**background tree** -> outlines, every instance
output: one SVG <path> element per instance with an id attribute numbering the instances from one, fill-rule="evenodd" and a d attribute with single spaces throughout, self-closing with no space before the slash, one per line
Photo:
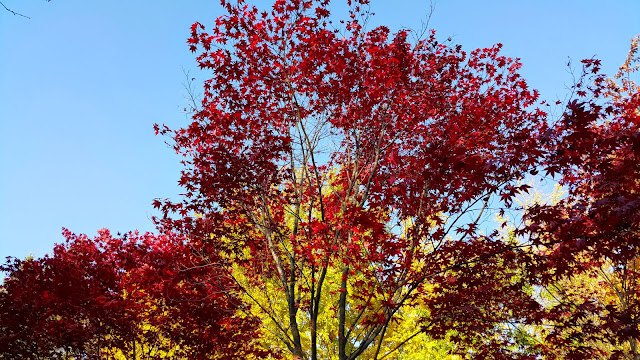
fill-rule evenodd
<path id="1" fill-rule="evenodd" d="M 570 102 L 565 113 L 550 134 L 553 139 L 549 144 L 551 157 L 546 169 L 548 173 L 561 173 L 560 183 L 567 188 L 567 196 L 555 204 L 532 207 L 526 216 L 528 224 L 523 233 L 531 235 L 531 244 L 538 247 L 538 255 L 529 265 L 532 283 L 550 288 L 548 294 L 554 297 L 554 304 L 548 315 L 554 327 L 547 339 L 558 348 L 563 349 L 567 358 L 603 357 L 635 359 L 640 358 L 638 343 L 640 334 L 639 319 L 637 256 L 640 239 L 640 166 L 640 89 L 630 77 L 638 68 L 638 37 L 633 39 L 629 57 L 613 80 L 599 73 L 600 62 L 596 60 L 584 60 L 584 75 L 574 88 L 576 99 Z M 575 288 L 577 284 L 598 284 L 599 291 L 589 293 Z"/>
<path id="2" fill-rule="evenodd" d="M 123 298 L 119 290 L 117 269 L 100 256 L 100 252 L 95 244 L 86 239 L 78 239 L 68 246 L 58 245 L 54 250 L 53 256 L 40 259 L 13 260 L 1 267 L 8 275 L 0 289 L 0 354 L 7 358 L 54 358 L 87 354 L 98 355 L 102 347 L 120 347 L 135 331 L 135 304 Z"/>
<path id="3" fill-rule="evenodd" d="M 268 353 L 252 346 L 253 338 L 257 337 L 255 320 L 235 317 L 239 302 L 229 303 L 234 298 L 226 293 L 232 285 L 229 278 L 217 275 L 209 266 L 200 267 L 179 237 L 128 234 L 121 238 L 115 238 L 105 229 L 94 239 L 65 232 L 67 243 L 56 247 L 52 256 L 39 259 L 13 260 L 1 267 L 8 275 L 0 289 L 0 358 L 15 359 L 68 359 L 72 358 L 159 359 L 169 358 L 176 359 L 225 359 L 263 357 Z"/>

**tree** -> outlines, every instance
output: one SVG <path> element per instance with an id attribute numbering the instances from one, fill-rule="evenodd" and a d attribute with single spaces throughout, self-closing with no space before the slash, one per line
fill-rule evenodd
<path id="1" fill-rule="evenodd" d="M 527 265 L 533 284 L 546 287 L 555 300 L 546 318 L 553 327 L 547 339 L 570 359 L 603 357 L 615 359 L 640 359 L 638 344 L 640 337 L 638 252 L 640 241 L 640 89 L 630 77 L 638 68 L 638 44 L 640 37 L 635 37 L 627 60 L 613 80 L 599 73 L 599 60 L 584 60 L 584 72 L 582 78 L 574 87 L 576 98 L 568 104 L 566 112 L 550 132 L 548 145 L 550 157 L 546 166 L 547 173 L 561 173 L 561 184 L 567 188 L 567 196 L 556 203 L 532 207 L 525 216 L 528 222 L 520 234 L 530 237 L 530 244 L 538 248 L 537 256 Z M 575 286 L 576 282 L 598 284 L 599 292 L 586 293 Z"/>
<path id="2" fill-rule="evenodd" d="M 106 230 L 102 230 L 94 239 L 65 232 L 67 243 L 56 247 L 52 255 L 40 259 L 12 260 L 0 268 L 9 275 L 0 288 L 0 358 L 15 359 L 69 359 L 73 358 L 158 359 L 214 358 L 219 359 L 250 358 L 254 356 L 266 356 L 267 352 L 251 347 L 256 336 L 256 322 L 235 316 L 237 309 L 236 305 L 229 302 L 234 297 L 222 294 L 230 287 L 229 280 L 215 274 L 210 267 L 197 266 L 180 237 L 128 234 L 121 238 L 115 238 Z M 199 281 L 206 273 L 206 281 Z"/>
<path id="3" fill-rule="evenodd" d="M 102 258 L 97 247 L 86 239 L 78 239 L 67 247 L 59 245 L 55 248 L 53 256 L 40 259 L 13 260 L 1 267 L 8 275 L 0 289 L 0 354 L 9 358 L 54 358 L 69 354 L 75 355 L 91 353 L 97 354 L 102 347 L 119 346 L 123 340 L 129 338 L 134 329 L 135 321 L 130 310 L 133 304 L 122 298 L 119 292 L 117 269 Z"/>
<path id="4" fill-rule="evenodd" d="M 185 233 L 202 259 L 227 271 L 256 313 L 279 340 L 278 347 L 304 359 L 330 358 L 333 351 L 338 359 L 383 358 L 390 341 L 402 343 L 389 332 L 418 306 L 427 306 L 415 322 L 416 332 L 443 338 L 454 334 L 459 354 L 502 358 L 533 357 L 518 351 L 499 324 L 527 319 L 540 307 L 522 287 L 523 279 L 502 272 L 516 265 L 521 254 L 502 240 L 486 220 L 489 212 L 511 209 L 513 196 L 529 188 L 517 182 L 536 167 L 544 153 L 545 113 L 533 107 L 538 97 L 518 74 L 519 61 L 499 55 L 500 45 L 467 53 L 458 46 L 439 43 L 433 33 L 404 30 L 392 35 L 387 27 L 364 28 L 371 15 L 367 0 L 349 1 L 349 17 L 346 21 L 332 22 L 327 1 L 277 0 L 270 11 L 263 12 L 242 2 L 221 1 L 228 14 L 217 19 L 211 34 L 199 23 L 192 25 L 191 51 L 199 51 L 198 64 L 213 74 L 205 83 L 202 106 L 188 126 L 175 130 L 156 125 L 156 132 L 171 136 L 176 151 L 184 155 L 181 185 L 186 189 L 183 201 L 156 200 L 155 205 L 166 213 L 158 222 L 160 230 Z M 321 322 L 321 314 L 330 314 L 334 321 Z"/>

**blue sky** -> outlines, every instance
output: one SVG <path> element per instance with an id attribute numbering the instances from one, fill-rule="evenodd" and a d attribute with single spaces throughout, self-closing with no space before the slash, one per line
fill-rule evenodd
<path id="1" fill-rule="evenodd" d="M 93 236 L 100 227 L 122 232 L 131 230 L 152 231 L 152 200 L 157 197 L 176 197 L 180 192 L 177 183 L 180 169 L 179 160 L 151 128 L 154 122 L 176 127 L 187 122 L 182 110 L 186 105 L 183 68 L 202 81 L 208 74 L 198 71 L 186 44 L 190 26 L 195 20 L 210 26 L 221 11 L 218 1 L 188 0 L 85 1 L 75 0 L 2 0 L 7 7 L 31 17 L 26 19 L 0 9 L 0 262 L 7 256 L 43 255 L 51 251 L 54 243 L 63 241 L 61 227 Z M 603 69 L 611 75 L 624 60 L 631 37 L 640 32 L 640 2 L 633 0 L 609 1 L 503 1 L 439 0 L 430 23 L 440 38 L 452 37 L 467 50 L 500 42 L 506 55 L 521 58 L 524 64 L 522 71 L 531 86 L 540 90 L 543 97 L 552 100 L 563 97 L 571 80 L 566 68 L 567 58 L 577 61 L 595 56 L 603 60 Z M 429 0 L 373 0 L 374 25 L 385 24 L 395 31 L 401 27 L 417 28 L 429 9 Z M 267 7 L 270 1 L 255 1 L 259 7 Z"/>

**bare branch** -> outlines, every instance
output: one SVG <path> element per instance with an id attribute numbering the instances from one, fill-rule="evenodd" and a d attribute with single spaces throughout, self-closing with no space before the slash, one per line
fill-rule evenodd
<path id="1" fill-rule="evenodd" d="M 0 5 L 2 5 L 6 11 L 7 11 L 13 14 L 14 15 L 20 16 L 25 18 L 29 19 L 31 18 L 27 16 L 20 13 L 18 13 L 10 9 L 1 1 L 0 0 Z"/>

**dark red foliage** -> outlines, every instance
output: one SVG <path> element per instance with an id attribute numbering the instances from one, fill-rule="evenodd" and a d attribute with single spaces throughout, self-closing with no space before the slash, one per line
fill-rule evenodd
<path id="1" fill-rule="evenodd" d="M 53 358 L 71 355 L 99 359 L 118 348 L 127 356 L 145 350 L 152 359 L 158 356 L 157 351 L 174 349 L 176 355 L 202 359 L 234 359 L 250 353 L 258 356 L 267 354 L 252 347 L 252 340 L 256 335 L 256 324 L 253 320 L 237 317 L 236 312 L 244 306 L 229 293 L 233 285 L 223 271 L 202 262 L 200 258 L 195 258 L 181 237 L 131 233 L 116 239 L 105 229 L 94 239 L 65 232 L 67 243 L 56 246 L 52 255 L 39 259 L 12 259 L 1 268 L 8 275 L 0 289 L 0 358 L 17 359 Z M 152 325 L 156 330 L 149 330 L 148 325 Z"/>
<path id="2" fill-rule="evenodd" d="M 118 269 L 105 258 L 94 242 L 84 237 L 75 238 L 67 244 L 56 246 L 52 255 L 39 259 L 12 259 L 1 268 L 8 275 L 0 289 L 0 347 L 0 354 L 10 358 L 29 358 L 52 357 L 59 351 L 74 354 L 93 353 L 96 357 L 98 348 L 108 346 L 121 347 L 135 332 L 136 316 L 133 302 L 123 299 Z M 70 240 L 73 235 L 66 233 Z M 113 337 L 107 341 L 107 335 Z"/>
<path id="3" fill-rule="evenodd" d="M 531 295 L 528 279 L 523 272 L 522 263 L 529 260 L 530 255 L 517 247 L 509 247 L 502 241 L 479 237 L 463 243 L 451 244 L 444 258 L 438 259 L 439 263 L 448 266 L 448 270 L 434 276 L 431 281 L 437 285 L 434 295 L 427 300 L 426 307 L 431 315 L 424 321 L 433 324 L 425 331 L 436 338 L 450 335 L 449 339 L 457 345 L 467 344 L 458 348 L 461 354 L 468 353 L 471 348 L 475 358 L 508 359 L 536 359 L 547 352 L 541 343 L 526 347 L 526 352 L 512 351 L 521 346 L 513 336 L 512 330 L 528 325 L 541 323 L 545 315 L 541 305 Z M 456 261 L 456 259 L 469 259 L 465 261 Z M 451 330 L 455 330 L 455 335 L 451 335 Z"/>
<path id="4" fill-rule="evenodd" d="M 550 285 L 562 278 L 584 273 L 595 268 L 609 274 L 605 286 L 609 287 L 614 305 L 592 297 L 587 292 L 579 299 L 566 300 L 550 311 L 549 320 L 558 327 L 549 336 L 549 341 L 567 350 L 567 358 L 582 359 L 603 351 L 593 344 L 605 343 L 620 349 L 626 347 L 628 356 L 638 356 L 637 345 L 640 333 L 640 292 L 637 261 L 640 247 L 640 94 L 637 86 L 627 81 L 623 90 L 605 79 L 599 72 L 599 60 L 584 60 L 585 74 L 575 88 L 578 97 L 567 105 L 567 111 L 552 130 L 553 141 L 549 142 L 550 155 L 546 168 L 547 173 L 560 173 L 560 183 L 566 187 L 568 194 L 556 204 L 542 205 L 533 208 L 525 215 L 530 224 L 522 232 L 531 236 L 532 243 L 541 249 L 535 262 L 529 265 L 530 281 L 543 286 Z M 607 355 L 613 358 L 625 358 L 620 350 L 616 350 Z"/>

